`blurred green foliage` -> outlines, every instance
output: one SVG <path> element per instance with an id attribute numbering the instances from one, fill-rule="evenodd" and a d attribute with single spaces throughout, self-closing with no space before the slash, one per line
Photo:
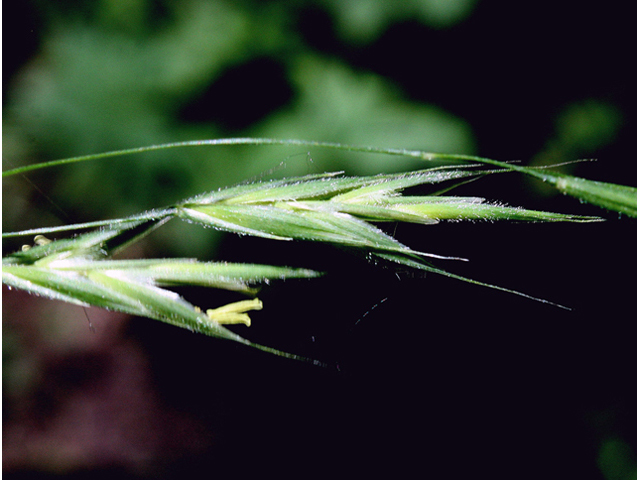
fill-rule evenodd
<path id="1" fill-rule="evenodd" d="M 334 0 L 321 1 L 336 18 L 339 34 L 348 41 L 357 42 L 370 42 L 383 33 L 385 29 L 391 24 L 410 19 L 416 18 L 425 24 L 436 29 L 449 27 L 465 19 L 472 11 L 476 0 L 409 0 L 401 2 L 382 2 L 374 0 L 350 0 L 346 1 Z"/>
<path id="2" fill-rule="evenodd" d="M 635 480 L 637 477 L 637 473 L 635 455 L 629 445 L 617 438 L 610 438 L 603 441 L 598 454 L 598 465 L 603 475 L 606 480 Z"/>

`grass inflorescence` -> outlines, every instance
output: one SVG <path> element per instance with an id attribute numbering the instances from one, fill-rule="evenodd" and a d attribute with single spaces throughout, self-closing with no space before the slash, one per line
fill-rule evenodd
<path id="1" fill-rule="evenodd" d="M 497 220 L 539 222 L 594 222 L 601 218 L 530 210 L 488 202 L 484 198 L 452 196 L 443 184 L 460 184 L 491 174 L 515 171 L 537 177 L 578 198 L 635 217 L 635 189 L 585 180 L 477 157 L 431 154 L 416 151 L 343 146 L 329 143 L 259 139 L 223 139 L 209 141 L 169 144 L 74 158 L 40 165 L 44 167 L 159 149 L 201 145 L 255 144 L 300 145 L 418 157 L 428 161 L 438 158 L 459 160 L 461 164 L 402 173 L 370 176 L 345 176 L 340 172 L 327 173 L 244 184 L 205 193 L 164 208 L 125 218 L 5 233 L 4 237 L 53 233 L 61 231 L 101 227 L 97 230 L 68 239 L 49 241 L 40 235 L 33 246 L 28 245 L 3 259 L 3 283 L 40 295 L 85 306 L 91 305 L 151 318 L 209 335 L 235 341 L 291 358 L 300 357 L 252 343 L 223 326 L 229 323 L 250 324 L 249 311 L 263 308 L 262 302 L 256 298 L 223 306 L 195 306 L 169 289 L 176 286 L 192 285 L 226 289 L 256 295 L 256 284 L 274 279 L 313 278 L 322 273 L 306 269 L 266 265 L 205 262 L 189 259 L 113 260 L 114 254 L 174 218 L 233 233 L 284 241 L 296 240 L 329 243 L 364 253 L 369 257 L 533 298 L 522 293 L 455 275 L 431 264 L 436 259 L 460 259 L 414 250 L 378 228 L 377 223 L 405 222 L 432 226 L 442 221 Z M 403 190 L 421 185 L 437 185 L 430 195 L 404 195 Z M 5 172 L 3 176 L 26 172 L 38 167 L 30 166 Z"/>

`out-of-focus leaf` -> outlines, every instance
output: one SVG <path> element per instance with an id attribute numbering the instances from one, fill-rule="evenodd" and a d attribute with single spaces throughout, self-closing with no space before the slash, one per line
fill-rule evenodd
<path id="1" fill-rule="evenodd" d="M 267 121 L 251 132 L 257 136 L 275 138 L 309 138 L 330 139 L 345 145 L 369 144 L 373 138 L 378 145 L 390 148 L 409 148 L 440 152 L 474 153 L 475 145 L 473 131 L 463 119 L 433 105 L 412 103 L 381 77 L 365 72 L 358 72 L 338 62 L 308 55 L 297 58 L 290 68 L 291 78 L 297 91 L 297 101 L 288 108 L 275 112 Z M 399 158 L 392 162 L 376 155 L 345 155 L 346 151 L 337 150 L 313 157 L 314 166 L 322 171 L 345 170 L 350 174 L 365 175 L 421 168 L 419 160 L 414 157 Z M 308 170 L 304 162 L 288 162 L 287 169 L 301 174 Z"/>
<path id="2" fill-rule="evenodd" d="M 391 24 L 408 20 L 419 21 L 433 28 L 447 28 L 465 19 L 473 10 L 476 0 L 407 0 L 400 2 L 381 2 L 374 0 L 324 0 L 336 18 L 337 25 L 342 36 L 351 41 L 361 43 L 373 41 Z"/>

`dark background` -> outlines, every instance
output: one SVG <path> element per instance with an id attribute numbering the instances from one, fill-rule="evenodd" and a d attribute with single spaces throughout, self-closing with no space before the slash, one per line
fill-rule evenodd
<path id="1" fill-rule="evenodd" d="M 77 477 L 171 478 L 188 475 L 242 478 L 258 475 L 324 476 L 416 475 L 458 479 L 483 473 L 494 478 L 634 479 L 636 439 L 635 389 L 636 221 L 562 196 L 523 177 L 503 175 L 464 186 L 457 192 L 550 211 L 604 216 L 605 222 L 590 224 L 447 223 L 434 226 L 391 225 L 388 231 L 416 250 L 470 258 L 470 263 L 442 262 L 437 265 L 467 277 L 517 290 L 570 307 L 571 311 L 447 278 L 369 264 L 365 259 L 333 247 L 224 236 L 177 223 L 155 233 L 131 256 L 180 256 L 307 267 L 328 272 L 321 280 L 276 283 L 260 292 L 266 310 L 255 314 L 252 328 L 236 330 L 251 340 L 328 363 L 326 368 L 287 360 L 148 320 L 74 307 L 3 290 L 3 469 L 8 478 Z M 599 160 L 566 166 L 564 171 L 590 179 L 636 185 L 635 11 L 623 2 L 407 2 L 393 8 L 386 2 L 210 2 L 196 1 L 21 2 L 4 11 L 3 168 L 70 156 L 173 141 L 230 136 L 273 136 L 473 154 L 539 166 L 590 157 Z M 109 218 L 137 212 L 262 174 L 285 162 L 275 176 L 343 169 L 352 174 L 425 167 L 391 158 L 274 147 L 170 151 L 63 167 L 2 182 L 4 231 Z M 237 299 L 223 292 L 196 289 L 179 291 L 196 304 L 213 305 Z M 5 254 L 26 242 L 3 242 Z"/>

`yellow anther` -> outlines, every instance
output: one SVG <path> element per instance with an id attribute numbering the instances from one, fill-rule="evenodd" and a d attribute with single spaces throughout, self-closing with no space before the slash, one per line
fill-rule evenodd
<path id="1" fill-rule="evenodd" d="M 38 235 L 34 237 L 34 243 L 37 245 L 45 245 L 51 243 L 53 241 L 47 238 L 42 235 Z"/>
<path id="2" fill-rule="evenodd" d="M 258 299 L 256 298 L 251 300 L 245 300 L 228 304 L 218 308 L 212 309 L 208 309 L 206 312 L 208 317 L 213 321 L 219 324 L 237 324 L 242 323 L 248 326 L 251 326 L 251 319 L 245 312 L 252 310 L 261 310 L 264 304 Z"/>

